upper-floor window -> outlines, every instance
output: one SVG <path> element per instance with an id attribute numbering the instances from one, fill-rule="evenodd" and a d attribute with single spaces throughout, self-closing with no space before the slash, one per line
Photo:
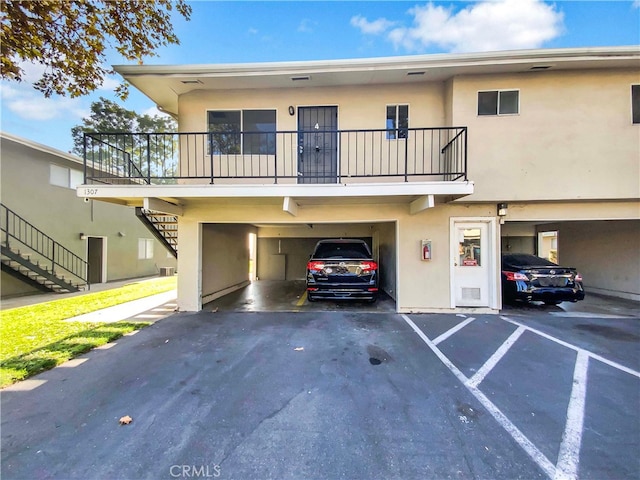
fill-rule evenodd
<path id="1" fill-rule="evenodd" d="M 633 124 L 640 124 L 640 85 L 631 85 L 632 107 L 632 120 Z"/>
<path id="2" fill-rule="evenodd" d="M 409 105 L 388 105 L 386 113 L 386 119 L 387 139 L 407 138 L 408 133 L 409 119 L 408 117 Z"/>
<path id="3" fill-rule="evenodd" d="M 57 186 L 74 189 L 78 186 L 83 184 L 84 179 L 83 172 L 79 170 L 76 170 L 54 164 L 50 164 L 50 184 Z"/>
<path id="4" fill-rule="evenodd" d="M 519 114 L 519 90 L 494 90 L 492 91 L 484 91 L 478 92 L 478 115 L 500 115 Z"/>
<path id="5" fill-rule="evenodd" d="M 211 152 L 217 154 L 275 154 L 276 110 L 234 110 L 232 111 L 208 111 L 208 131 L 212 133 L 210 140 Z"/>

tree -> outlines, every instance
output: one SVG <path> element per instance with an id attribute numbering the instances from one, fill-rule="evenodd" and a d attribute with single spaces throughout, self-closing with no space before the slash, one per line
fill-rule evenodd
<path id="1" fill-rule="evenodd" d="M 44 65 L 45 71 L 41 77 L 33 86 L 49 98 L 53 93 L 75 97 L 90 93 L 103 84 L 104 76 L 115 73 L 105 64 L 107 48 L 113 48 L 127 60 L 141 63 L 145 57 L 156 56 L 156 51 L 159 47 L 179 43 L 171 22 L 171 12 L 175 6 L 176 11 L 186 19 L 190 19 L 191 7 L 182 0 L 28 0 L 1 0 L 0 15 L 1 26 L 0 37 L 0 56 L 1 78 L 21 82 L 25 73 L 20 63 L 25 61 Z M 116 91 L 124 100 L 128 92 L 124 83 Z"/>
<path id="2" fill-rule="evenodd" d="M 97 149 L 104 149 L 102 157 L 112 157 L 111 162 L 122 164 L 122 155 L 132 160 L 136 170 L 141 176 L 174 177 L 177 170 L 177 135 L 173 134 L 177 131 L 177 124 L 171 117 L 158 115 L 139 114 L 101 96 L 99 100 L 91 103 L 91 115 L 84 118 L 82 125 L 74 126 L 71 131 L 74 143 L 73 153 L 83 157 L 85 153 L 85 133 L 94 134 L 90 143 L 94 157 Z"/>

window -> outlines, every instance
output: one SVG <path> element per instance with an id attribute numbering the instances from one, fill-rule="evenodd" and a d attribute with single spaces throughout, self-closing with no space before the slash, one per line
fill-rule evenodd
<path id="1" fill-rule="evenodd" d="M 153 258 L 153 239 L 138 238 L 138 260 L 149 259 Z"/>
<path id="2" fill-rule="evenodd" d="M 478 92 L 478 115 L 502 115 L 519 114 L 519 90 L 509 90 L 501 91 L 497 90 L 495 91 L 488 91 Z"/>
<path id="3" fill-rule="evenodd" d="M 212 133 L 210 140 L 211 152 L 215 154 L 275 154 L 276 110 L 238 110 L 236 111 L 208 111 L 208 131 Z"/>
<path id="4" fill-rule="evenodd" d="M 640 124 L 640 85 L 631 85 L 632 103 L 632 120 L 633 124 Z"/>
<path id="5" fill-rule="evenodd" d="M 54 164 L 50 164 L 50 183 L 51 185 L 74 189 L 85 182 L 83 172 Z"/>
<path id="6" fill-rule="evenodd" d="M 408 126 L 409 122 L 408 115 L 409 105 L 393 105 L 387 106 L 386 119 L 387 139 L 394 139 L 407 138 L 408 134 Z"/>

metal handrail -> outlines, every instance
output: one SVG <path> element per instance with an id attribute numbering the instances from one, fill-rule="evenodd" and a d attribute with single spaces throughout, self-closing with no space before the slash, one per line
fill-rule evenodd
<path id="1" fill-rule="evenodd" d="M 88 271 L 88 263 L 80 257 L 50 237 L 5 205 L 0 203 L 0 229 L 4 235 L 4 245 L 9 249 L 13 240 L 30 249 L 51 263 L 52 273 L 55 274 L 56 266 L 79 279 L 85 285 L 89 286 Z"/>

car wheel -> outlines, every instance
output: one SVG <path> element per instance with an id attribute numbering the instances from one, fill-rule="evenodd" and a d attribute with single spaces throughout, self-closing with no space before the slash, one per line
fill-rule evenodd
<path id="1" fill-rule="evenodd" d="M 310 302 L 315 302 L 316 300 L 316 298 L 310 294 L 307 294 L 307 300 Z"/>

